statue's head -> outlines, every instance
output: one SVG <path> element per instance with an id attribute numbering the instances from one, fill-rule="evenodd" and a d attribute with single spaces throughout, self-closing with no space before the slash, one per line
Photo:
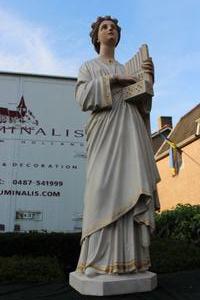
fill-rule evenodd
<path id="1" fill-rule="evenodd" d="M 102 22 L 105 21 L 111 21 L 113 23 L 116 28 L 118 34 L 118 38 L 116 42 L 115 47 L 117 46 L 120 40 L 121 32 L 121 28 L 118 24 L 118 20 L 110 16 L 106 16 L 104 17 L 97 17 L 97 18 L 96 22 L 92 23 L 91 27 L 92 29 L 90 33 L 91 40 L 97 53 L 101 52 L 100 51 L 100 42 L 98 40 L 99 29 Z"/>

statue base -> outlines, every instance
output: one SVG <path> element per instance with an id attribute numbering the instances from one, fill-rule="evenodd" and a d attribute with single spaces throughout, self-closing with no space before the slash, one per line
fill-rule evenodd
<path id="1" fill-rule="evenodd" d="M 81 294 L 86 295 L 104 296 L 109 295 L 132 294 L 130 293 L 147 292 L 152 290 L 157 287 L 157 274 L 147 271 L 139 273 L 141 272 L 131 274 L 117 275 L 98 275 L 92 278 L 88 277 L 81 273 L 75 272 L 70 273 L 69 282 L 70 285 Z"/>

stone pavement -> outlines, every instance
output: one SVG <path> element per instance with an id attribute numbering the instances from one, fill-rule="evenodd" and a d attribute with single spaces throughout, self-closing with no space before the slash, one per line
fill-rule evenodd
<path id="1" fill-rule="evenodd" d="M 38 300 L 42 299 L 47 300 L 77 300 L 82 299 L 117 300 L 125 299 L 128 300 L 172 300 L 170 299 L 179 300 L 200 300 L 200 269 L 196 270 L 179 272 L 167 274 L 158 274 L 158 288 L 151 292 L 134 294 L 115 296 L 100 297 L 88 296 L 83 296 L 79 294 L 75 291 L 66 283 L 63 282 L 55 283 L 0 283 L 0 300 Z"/>

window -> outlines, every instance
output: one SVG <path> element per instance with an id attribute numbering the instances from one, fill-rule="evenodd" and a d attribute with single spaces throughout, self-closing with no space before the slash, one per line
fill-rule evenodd
<path id="1" fill-rule="evenodd" d="M 16 232 L 20 232 L 20 225 L 19 224 L 15 224 L 14 227 L 14 231 Z"/>
<path id="2" fill-rule="evenodd" d="M 5 231 L 5 224 L 0 224 L 0 231 Z"/>

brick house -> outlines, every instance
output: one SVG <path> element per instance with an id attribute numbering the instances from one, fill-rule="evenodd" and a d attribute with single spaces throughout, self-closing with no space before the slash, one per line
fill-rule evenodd
<path id="1" fill-rule="evenodd" d="M 161 204 L 161 210 L 171 209 L 179 203 L 186 204 L 186 203 L 195 204 L 200 204 L 200 104 L 199 104 L 193 108 L 193 109 L 183 116 L 168 136 L 169 140 L 165 140 L 155 154 L 156 163 L 161 177 L 161 182 L 158 183 L 158 192 Z M 169 165 L 169 153 L 170 148 L 169 141 L 174 143 L 179 151 L 181 158 L 181 163 L 176 173 L 173 175 Z M 154 144 L 154 137 L 153 142 Z"/>

